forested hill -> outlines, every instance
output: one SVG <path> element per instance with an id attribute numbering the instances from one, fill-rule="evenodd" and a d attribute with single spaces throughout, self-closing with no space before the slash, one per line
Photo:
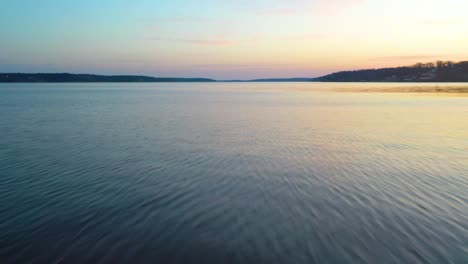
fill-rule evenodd
<path id="1" fill-rule="evenodd" d="M 392 68 L 372 69 L 349 71 L 344 71 L 335 73 L 314 79 L 317 81 L 330 82 L 468 82 L 468 61 L 459 62 L 457 63 L 448 61 L 446 62 L 439 61 L 435 63 L 419 63 L 412 66 Z"/>
<path id="2" fill-rule="evenodd" d="M 102 75 L 82 74 L 56 73 L 39 73 L 35 74 L 23 73 L 0 73 L 0 82 L 213 82 L 216 80 L 204 78 L 160 78 L 144 76 L 121 75 L 109 76 Z"/>

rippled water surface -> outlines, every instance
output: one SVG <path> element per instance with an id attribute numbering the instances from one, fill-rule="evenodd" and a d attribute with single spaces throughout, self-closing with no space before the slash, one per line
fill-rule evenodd
<path id="1" fill-rule="evenodd" d="M 322 89 L 329 84 L 227 83 L 184 84 L 0 84 L 0 263 L 468 263 L 468 97 L 451 95 L 383 93 L 335 92 Z"/>

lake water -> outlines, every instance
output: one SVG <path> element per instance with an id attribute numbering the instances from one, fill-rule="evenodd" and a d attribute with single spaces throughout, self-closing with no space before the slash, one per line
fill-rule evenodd
<path id="1" fill-rule="evenodd" d="M 0 263 L 310 263 L 468 263 L 468 97 L 449 94 L 424 94 L 337 92 L 326 89 L 352 85 L 373 88 L 374 84 L 260 83 L 135 84 L 0 84 Z"/>

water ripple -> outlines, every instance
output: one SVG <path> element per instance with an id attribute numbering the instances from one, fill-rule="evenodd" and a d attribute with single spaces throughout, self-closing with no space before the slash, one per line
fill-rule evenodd
<path id="1" fill-rule="evenodd" d="M 106 84 L 91 87 L 81 84 L 64 88 L 59 84 L 47 86 L 0 87 L 0 226 L 0 263 L 331 263 L 466 263 L 468 256 L 468 122 L 466 97 L 408 97 L 400 95 L 308 92 L 306 85 L 292 89 L 285 84 L 272 84 L 267 88 L 259 84 L 214 84 L 208 87 L 190 84 L 186 86 Z"/>

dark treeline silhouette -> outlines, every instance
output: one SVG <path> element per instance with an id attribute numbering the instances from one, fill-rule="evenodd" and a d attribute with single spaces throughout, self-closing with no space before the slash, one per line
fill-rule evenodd
<path id="1" fill-rule="evenodd" d="M 55 73 L 39 73 L 35 74 L 21 73 L 4 73 L 0 75 L 0 82 L 212 82 L 216 81 L 211 79 L 205 78 L 160 78 L 144 76 L 121 75 L 111 76 L 84 74 Z"/>
<path id="2" fill-rule="evenodd" d="M 314 79 L 317 81 L 330 82 L 468 82 L 468 61 L 459 62 L 457 63 L 449 61 L 438 61 L 434 63 L 418 63 L 411 66 L 391 68 L 373 69 L 350 71 L 344 71 L 335 73 Z"/>
<path id="3" fill-rule="evenodd" d="M 307 82 L 311 81 L 326 82 L 468 82 L 468 61 L 457 62 L 447 61 L 439 61 L 427 63 L 419 63 L 409 66 L 392 68 L 372 69 L 339 72 L 316 78 L 280 78 L 262 79 L 246 80 L 245 82 Z M 107 76 L 103 75 L 83 74 L 55 73 L 37 73 L 33 74 L 27 73 L 0 73 L 0 82 L 214 82 L 217 80 L 206 78 L 167 78 L 143 76 L 123 75 Z M 224 82 L 244 82 L 243 80 L 230 80 Z"/>

